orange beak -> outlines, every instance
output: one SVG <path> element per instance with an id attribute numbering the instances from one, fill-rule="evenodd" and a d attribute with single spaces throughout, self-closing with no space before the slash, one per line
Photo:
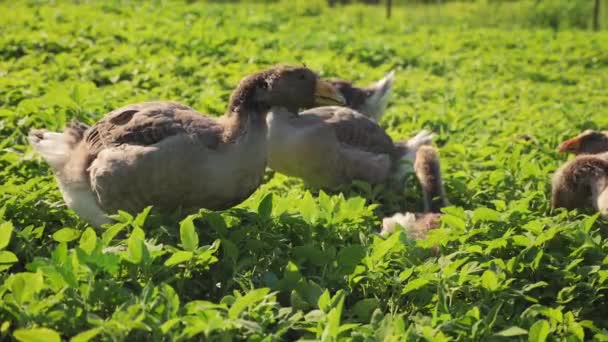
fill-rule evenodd
<path id="1" fill-rule="evenodd" d="M 570 139 L 569 139 L 561 143 L 558 149 L 559 152 L 570 153 L 574 153 L 578 151 L 580 147 L 580 139 L 579 137 L 575 137 Z"/>
<path id="2" fill-rule="evenodd" d="M 315 98 L 315 106 L 330 106 L 335 105 L 340 106 L 345 105 L 346 102 L 342 94 L 338 91 L 335 88 L 332 84 L 324 80 L 318 79 L 316 83 L 315 92 L 314 94 Z"/>

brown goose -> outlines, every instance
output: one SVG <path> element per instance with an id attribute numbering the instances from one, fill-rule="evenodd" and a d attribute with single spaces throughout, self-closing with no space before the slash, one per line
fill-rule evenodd
<path id="1" fill-rule="evenodd" d="M 333 80 L 329 82 L 343 95 L 346 101 L 346 106 L 355 110 L 375 121 L 378 122 L 384 114 L 391 92 L 394 80 L 394 71 L 391 71 L 382 79 L 366 87 L 361 88 L 354 85 L 350 81 L 340 80 Z"/>
<path id="2" fill-rule="evenodd" d="M 384 236 L 394 232 L 396 226 L 399 225 L 403 228 L 410 239 L 416 239 L 425 238 L 429 230 L 439 227 L 441 214 L 440 209 L 448 204 L 442 179 L 439 157 L 437 152 L 432 146 L 423 146 L 418 149 L 414 166 L 415 173 L 420 181 L 424 199 L 424 212 L 420 213 L 416 213 L 406 212 L 405 214 L 397 213 L 392 216 L 383 218 L 381 233 Z"/>
<path id="3" fill-rule="evenodd" d="M 604 131 L 600 132 L 591 130 L 585 130 L 585 131 L 576 136 L 561 143 L 558 149 L 561 152 L 571 153 L 576 155 L 583 154 L 594 154 L 608 152 L 608 132 Z"/>
<path id="4" fill-rule="evenodd" d="M 432 136 L 429 132 L 423 131 L 409 141 L 395 143 L 381 126 L 364 115 L 347 107 L 327 106 L 304 111 L 298 114 L 285 110 L 275 110 L 270 112 L 267 118 L 268 128 L 268 165 L 275 171 L 303 179 L 309 185 L 320 188 L 331 189 L 356 180 L 361 180 L 372 184 L 384 182 L 395 171 L 400 169 L 400 160 L 405 159 L 413 163 L 416 151 L 421 145 L 431 144 Z"/>
<path id="5" fill-rule="evenodd" d="M 202 115 L 190 107 L 174 102 L 150 102 L 131 105 L 114 110 L 90 128 L 80 124 L 72 124 L 62 133 L 34 130 L 30 134 L 29 139 L 31 144 L 51 166 L 57 179 L 66 204 L 85 220 L 97 226 L 110 221 L 105 215 L 120 209 L 135 213 L 150 205 L 163 212 L 170 212 L 181 207 L 185 211 L 196 210 L 200 208 L 223 209 L 236 205 L 248 197 L 261 183 L 266 164 L 266 113 L 274 106 L 286 107 L 285 111 L 295 111 L 299 108 L 342 103 L 343 99 L 330 84 L 320 78 L 308 68 L 276 67 L 244 78 L 233 93 L 226 114 L 218 119 Z"/>
<path id="6" fill-rule="evenodd" d="M 601 216 L 608 217 L 608 153 L 591 155 L 581 155 L 566 163 L 557 170 L 552 179 L 552 195 L 551 204 L 553 208 L 580 209 L 585 209 L 592 208 L 600 212 Z"/>

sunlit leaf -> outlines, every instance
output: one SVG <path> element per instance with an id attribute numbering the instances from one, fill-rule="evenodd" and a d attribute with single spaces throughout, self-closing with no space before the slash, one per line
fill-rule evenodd
<path id="1" fill-rule="evenodd" d="M 53 234 L 53 239 L 58 242 L 70 242 L 79 238 L 81 233 L 80 231 L 75 229 L 69 228 L 62 228 Z"/>
<path id="2" fill-rule="evenodd" d="M 60 342 L 61 340 L 59 333 L 52 329 L 46 328 L 31 328 L 29 329 L 19 329 L 14 332 L 14 336 L 18 341 L 23 342 Z"/>
<path id="3" fill-rule="evenodd" d="M 11 222 L 4 222 L 0 224 L 0 250 L 1 250 L 7 247 L 11 239 L 11 235 L 14 228 Z"/>
<path id="4" fill-rule="evenodd" d="M 539 320 L 534 323 L 530 328 L 528 341 L 533 342 L 542 342 L 546 341 L 550 331 L 550 327 L 549 323 L 545 320 Z"/>
<path id="5" fill-rule="evenodd" d="M 180 237 L 183 248 L 188 251 L 194 251 L 198 246 L 199 242 L 199 238 L 194 225 L 193 221 L 195 218 L 195 216 L 190 216 L 183 220 L 180 224 Z"/>

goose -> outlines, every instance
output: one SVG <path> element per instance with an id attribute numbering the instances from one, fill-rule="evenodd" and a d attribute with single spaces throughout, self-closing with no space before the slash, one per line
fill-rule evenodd
<path id="1" fill-rule="evenodd" d="M 608 153 L 594 154 L 578 155 L 576 158 L 567 162 L 558 169 L 552 178 L 552 191 L 551 204 L 552 208 L 579 209 L 585 209 L 592 208 L 600 212 L 603 217 L 608 217 Z"/>
<path id="2" fill-rule="evenodd" d="M 413 138 L 405 142 L 394 142 L 381 126 L 364 115 L 350 108 L 337 106 L 324 106 L 303 111 L 298 114 L 284 109 L 274 109 L 267 115 L 268 133 L 268 166 L 275 171 L 291 176 L 301 178 L 304 182 L 313 187 L 331 190 L 345 184 L 350 184 L 354 179 L 374 184 L 385 182 L 392 174 L 402 175 L 407 170 L 400 165 L 400 159 L 409 160 L 412 165 L 419 146 L 431 144 L 433 134 L 423 130 Z"/>
<path id="3" fill-rule="evenodd" d="M 350 81 L 338 79 L 329 81 L 341 94 L 345 98 L 347 107 L 351 108 L 368 117 L 374 121 L 379 122 L 384 113 L 393 87 L 395 71 L 391 71 L 380 80 L 366 87 L 357 87 Z"/>
<path id="4" fill-rule="evenodd" d="M 571 153 L 576 155 L 583 154 L 596 154 L 604 152 L 608 152 L 608 132 L 604 131 L 586 130 L 574 137 L 562 142 L 558 148 L 559 152 Z"/>
<path id="5" fill-rule="evenodd" d="M 417 150 L 414 168 L 417 177 L 420 181 L 424 199 L 424 212 L 420 213 L 409 212 L 403 213 L 397 213 L 391 216 L 383 218 L 380 235 L 385 236 L 393 232 L 398 225 L 403 228 L 411 240 L 425 238 L 429 230 L 439 227 L 441 214 L 440 209 L 449 204 L 445 191 L 442 178 L 439 158 L 437 150 L 431 146 L 422 146 Z"/>
<path id="6" fill-rule="evenodd" d="M 150 205 L 164 213 L 180 209 L 187 212 L 203 208 L 219 210 L 237 205 L 251 195 L 262 182 L 266 166 L 266 114 L 272 107 L 281 106 L 281 110 L 297 112 L 299 108 L 333 104 L 343 104 L 344 100 L 330 84 L 308 68 L 281 66 L 262 71 L 244 78 L 232 94 L 226 114 L 218 119 L 202 115 L 190 107 L 176 102 L 161 101 L 133 104 L 113 110 L 91 127 L 73 121 L 62 133 L 36 129 L 29 133 L 29 143 L 51 167 L 67 206 L 92 225 L 99 226 L 112 221 L 106 216 L 120 209 L 135 214 Z"/>

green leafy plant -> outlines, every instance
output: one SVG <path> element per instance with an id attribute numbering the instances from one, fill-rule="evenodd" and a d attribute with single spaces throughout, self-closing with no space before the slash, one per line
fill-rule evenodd
<path id="1" fill-rule="evenodd" d="M 0 92 L 0 339 L 24 341 L 272 340 L 435 341 L 460 340 L 576 341 L 608 339 L 607 307 L 608 269 L 606 222 L 593 213 L 549 209 L 549 177 L 566 158 L 554 150 L 559 142 L 587 128 L 607 128 L 608 38 L 606 31 L 588 32 L 581 16 L 589 5 L 580 1 L 517 1 L 444 2 L 439 6 L 395 2 L 392 20 L 385 20 L 382 6 L 351 5 L 328 8 L 324 1 L 243 2 L 226 4 L 195 2 L 62 2 L 0 2 Z M 424 240 L 412 241 L 402 231 L 383 238 L 378 235 L 382 216 L 422 209 L 421 194 L 414 179 L 374 186 L 358 182 L 332 193 L 308 188 L 299 180 L 269 171 L 261 188 L 239 207 L 217 212 L 205 210 L 184 218 L 159 216 L 151 207 L 139 213 L 114 212 L 115 223 L 96 231 L 66 208 L 49 169 L 27 144 L 27 132 L 33 127 L 59 130 L 73 118 L 92 124 L 107 112 L 128 103 L 151 100 L 176 100 L 213 115 L 223 114 L 232 88 L 248 73 L 279 63 L 305 63 L 324 77 L 340 77 L 364 85 L 382 77 L 389 69 L 396 69 L 394 92 L 381 124 L 396 141 L 406 139 L 424 127 L 436 133 L 450 206 L 443 209 L 442 224 Z"/>

